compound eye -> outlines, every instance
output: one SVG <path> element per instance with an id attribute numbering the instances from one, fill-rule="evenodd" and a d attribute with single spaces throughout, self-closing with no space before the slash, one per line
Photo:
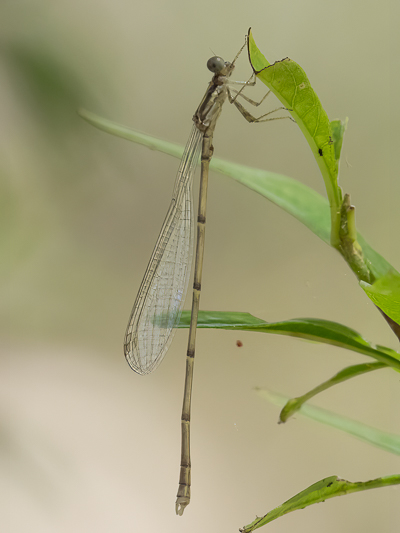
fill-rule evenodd
<path id="1" fill-rule="evenodd" d="M 214 56 L 207 61 L 207 67 L 211 72 L 215 73 L 219 73 L 225 66 L 225 62 L 221 57 L 215 56 Z"/>

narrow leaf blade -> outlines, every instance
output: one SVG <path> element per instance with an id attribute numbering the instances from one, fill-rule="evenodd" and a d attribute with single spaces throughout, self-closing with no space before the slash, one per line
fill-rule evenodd
<path id="1" fill-rule="evenodd" d="M 298 413 L 310 419 L 337 429 L 355 437 L 370 445 L 374 446 L 388 452 L 396 455 L 400 455 L 400 436 L 392 433 L 386 432 L 360 422 L 338 414 L 328 410 L 317 407 L 311 404 L 306 404 L 301 407 Z M 285 396 L 266 389 L 261 389 L 256 389 L 258 395 L 276 405 L 283 406 L 289 399 Z"/>
<path id="2" fill-rule="evenodd" d="M 292 398 L 286 403 L 280 414 L 280 422 L 284 423 L 300 409 L 304 403 L 313 397 L 331 387 L 353 378 L 372 371 L 387 367 L 384 363 L 377 362 L 375 363 L 368 363 L 350 366 L 340 371 L 331 378 L 300 397 Z"/>
<path id="3" fill-rule="evenodd" d="M 271 172 L 244 166 L 213 157 L 209 168 L 228 176 L 271 201 L 296 218 L 326 243 L 330 244 L 330 224 L 329 205 L 327 200 L 312 189 L 287 176 Z M 174 143 L 164 141 L 116 123 L 85 110 L 81 109 L 79 113 L 81 117 L 94 126 L 106 132 L 177 158 L 182 158 L 184 147 Z M 377 279 L 394 268 L 379 254 L 358 234 L 358 241 L 362 247 L 364 256 L 370 269 Z"/>
<path id="4" fill-rule="evenodd" d="M 364 482 L 352 482 L 339 478 L 336 476 L 331 476 L 321 480 L 302 491 L 278 507 L 272 510 L 262 517 L 258 518 L 248 525 L 240 529 L 241 533 L 249 533 L 284 515 L 296 510 L 299 510 L 314 504 L 319 503 L 331 498 L 376 488 L 380 488 L 400 484 L 400 475 L 391 475 Z"/>
<path id="5" fill-rule="evenodd" d="M 302 318 L 272 323 L 268 323 L 248 313 L 232 312 L 222 312 L 200 311 L 198 319 L 198 327 L 259 332 L 286 335 L 341 347 L 366 355 L 400 371 L 400 354 L 389 348 L 380 349 L 367 341 L 358 333 L 350 328 L 335 322 L 320 319 Z M 183 311 L 178 328 L 189 328 L 191 311 Z"/>

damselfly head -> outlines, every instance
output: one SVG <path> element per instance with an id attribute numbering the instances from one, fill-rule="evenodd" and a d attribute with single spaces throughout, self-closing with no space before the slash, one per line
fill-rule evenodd
<path id="1" fill-rule="evenodd" d="M 207 61 L 207 68 L 212 72 L 216 74 L 220 73 L 225 67 L 226 65 L 225 61 L 220 57 L 218 56 L 214 56 Z"/>

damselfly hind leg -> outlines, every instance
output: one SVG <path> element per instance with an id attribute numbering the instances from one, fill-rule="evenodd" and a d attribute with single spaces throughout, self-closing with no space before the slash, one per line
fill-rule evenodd
<path id="1" fill-rule="evenodd" d="M 256 123 L 269 121 L 283 119 L 289 119 L 296 122 L 293 118 L 289 116 L 266 118 L 270 115 L 280 110 L 292 111 L 291 110 L 283 106 L 277 108 L 264 114 L 259 117 L 255 117 L 248 111 L 244 107 L 241 103 L 237 101 L 239 95 L 252 105 L 256 107 L 260 105 L 267 97 L 271 93 L 270 89 L 259 102 L 254 101 L 242 93 L 243 88 L 239 91 L 228 89 L 228 98 L 230 103 L 233 103 L 246 120 L 250 123 Z M 232 90 L 235 94 L 236 92 L 235 97 L 231 95 Z"/>

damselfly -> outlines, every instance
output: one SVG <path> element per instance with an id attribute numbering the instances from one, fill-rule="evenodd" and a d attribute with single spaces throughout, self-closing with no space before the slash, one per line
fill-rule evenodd
<path id="1" fill-rule="evenodd" d="M 181 422 L 182 437 L 180 475 L 176 504 L 176 513 L 182 515 L 185 508 L 190 502 L 191 469 L 190 452 L 190 415 L 196 330 L 198 318 L 205 236 L 206 204 L 209 166 L 213 153 L 212 139 L 215 127 L 226 99 L 235 105 L 249 123 L 280 119 L 288 117 L 266 118 L 272 113 L 285 107 L 280 107 L 257 118 L 253 117 L 236 99 L 240 96 L 253 105 L 259 105 L 269 95 L 270 90 L 259 103 L 242 94 L 243 87 L 256 84 L 254 75 L 246 82 L 231 81 L 230 77 L 235 67 L 235 62 L 246 45 L 246 41 L 232 62 L 227 62 L 216 56 L 208 59 L 207 66 L 214 75 L 202 100 L 193 117 L 194 124 L 180 164 L 169 208 L 134 304 L 125 335 L 124 350 L 127 361 L 133 370 L 141 375 L 151 373 L 160 363 L 168 349 L 181 313 L 185 298 L 191 266 L 194 236 L 194 217 L 192 205 L 192 180 L 201 154 L 201 168 L 200 191 L 197 224 L 197 236 L 191 320 L 186 361 L 186 374 Z M 231 85 L 242 85 L 239 91 L 232 89 Z"/>

